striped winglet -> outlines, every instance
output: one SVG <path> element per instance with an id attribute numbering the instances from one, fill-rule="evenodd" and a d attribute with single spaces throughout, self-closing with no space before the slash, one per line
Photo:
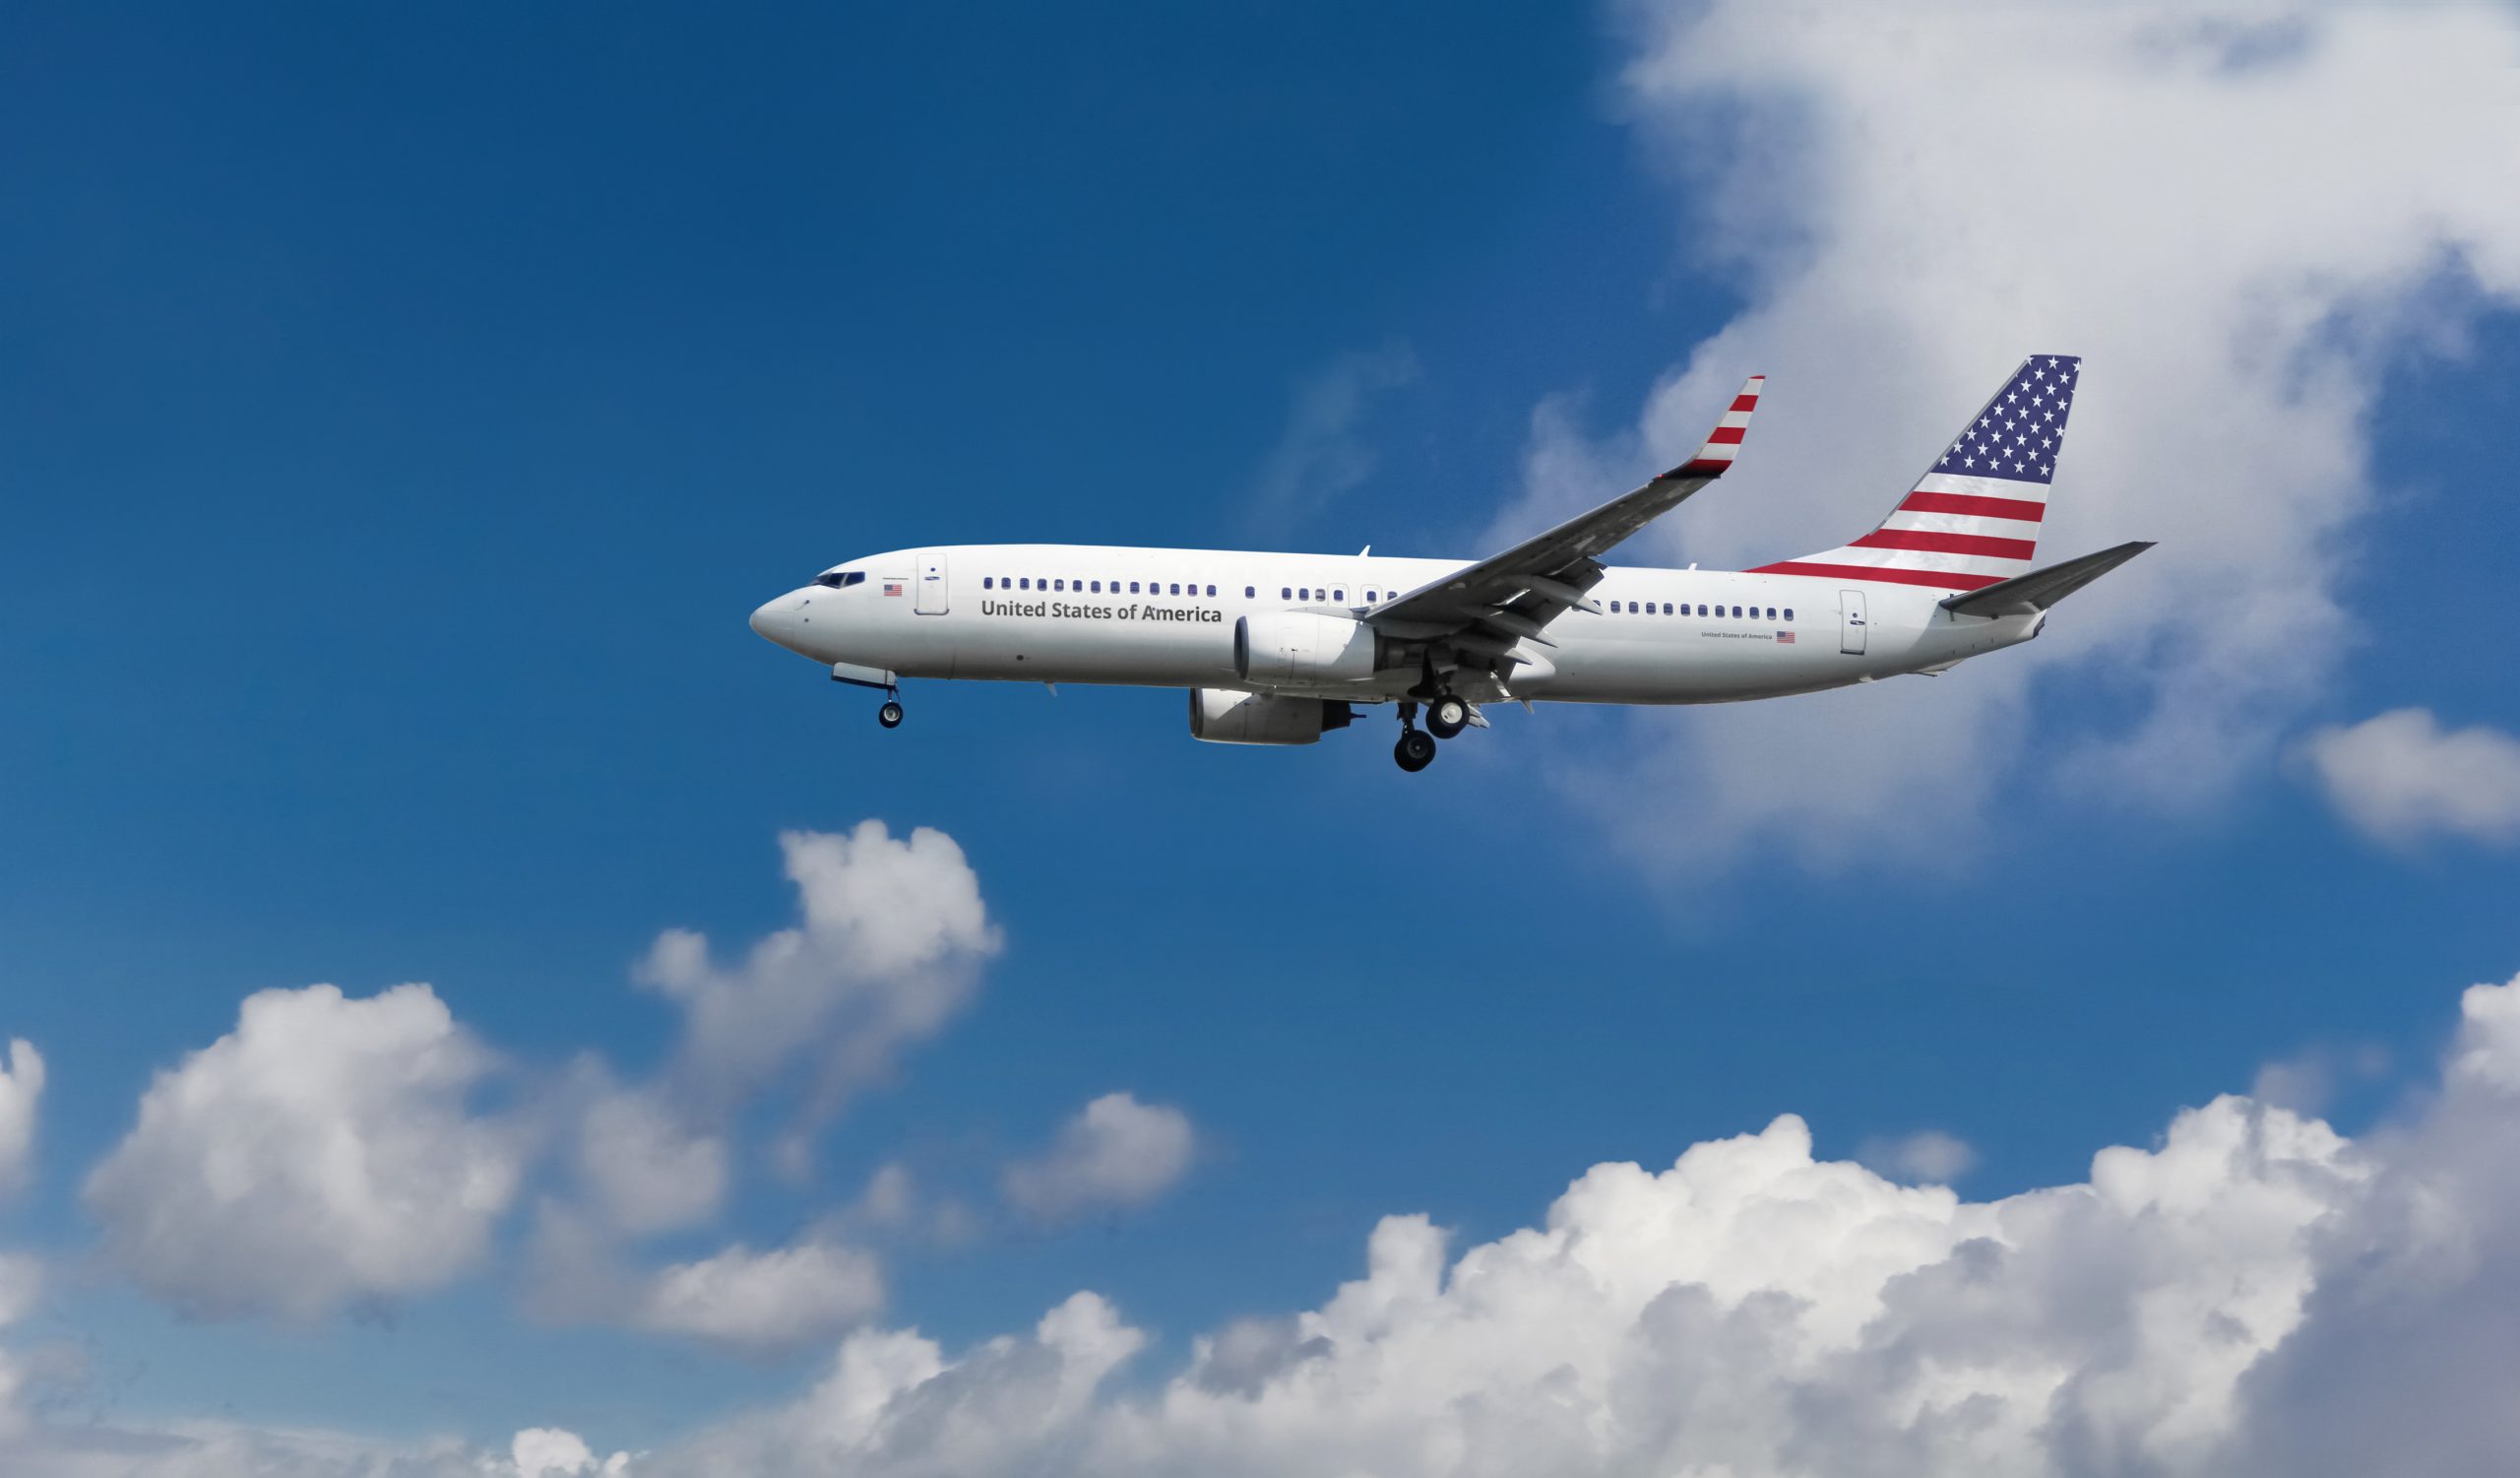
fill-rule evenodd
<path id="1" fill-rule="evenodd" d="M 1746 380 L 1730 408 L 1719 420 L 1703 445 L 1689 461 L 1666 474 L 1666 478 L 1709 479 L 1719 477 L 1729 470 L 1736 457 L 1751 417 L 1764 386 L 1764 375 L 1754 375 Z"/>

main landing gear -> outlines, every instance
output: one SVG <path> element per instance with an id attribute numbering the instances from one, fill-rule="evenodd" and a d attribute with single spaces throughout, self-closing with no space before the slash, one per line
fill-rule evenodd
<path id="1" fill-rule="evenodd" d="M 878 717 L 879 723 L 884 729 L 889 730 L 899 727 L 905 716 L 904 706 L 896 698 L 890 698 L 879 708 Z"/>
<path id="2" fill-rule="evenodd" d="M 1394 750 L 1396 763 L 1406 772 L 1413 773 L 1422 770 L 1434 760 L 1438 750 L 1435 735 L 1417 729 L 1416 722 L 1418 705 L 1413 701 L 1404 701 L 1398 706 L 1402 732 Z M 1434 727 L 1435 717 L 1430 711 L 1429 728 Z M 1458 734 L 1462 725 L 1456 724 L 1450 733 Z M 1467 710 L 1464 704 L 1462 721 L 1466 723 Z M 1459 699 L 1449 700 L 1459 706 Z"/>
<path id="3" fill-rule="evenodd" d="M 1459 736 L 1470 722 L 1470 706 L 1459 697 L 1448 694 L 1438 695 L 1428 706 L 1426 720 L 1427 728 L 1437 739 L 1449 740 Z"/>

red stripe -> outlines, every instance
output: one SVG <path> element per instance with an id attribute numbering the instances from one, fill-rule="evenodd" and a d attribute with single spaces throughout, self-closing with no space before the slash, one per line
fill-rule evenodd
<path id="1" fill-rule="evenodd" d="M 1744 394 L 1737 397 L 1729 410 L 1735 412 L 1748 412 L 1753 411 L 1758 398 L 1757 394 Z"/>
<path id="2" fill-rule="evenodd" d="M 2046 505 L 2042 502 L 1975 495 L 1914 491 L 1899 505 L 1902 511 L 1960 514 L 2035 522 L 2043 520 Z"/>
<path id="3" fill-rule="evenodd" d="M 2000 576 L 1794 561 L 1753 568 L 1748 573 L 1798 575 L 1841 579 L 1858 582 L 1896 583 L 1974 591 L 1999 582 L 2005 577 Z"/>
<path id="4" fill-rule="evenodd" d="M 2028 560 L 2035 555 L 2035 541 L 1975 535 L 1884 528 L 1856 541 L 1852 546 L 1949 553 Z"/>
<path id="5" fill-rule="evenodd" d="M 1740 444 L 1743 440 L 1745 428 L 1719 426 L 1711 431 L 1707 439 L 1709 443 L 1724 444 Z"/>

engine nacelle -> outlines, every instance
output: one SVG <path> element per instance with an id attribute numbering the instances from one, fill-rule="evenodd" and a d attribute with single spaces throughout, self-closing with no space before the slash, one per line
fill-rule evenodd
<path id="1" fill-rule="evenodd" d="M 1234 690 L 1206 688 L 1189 691 L 1189 723 L 1193 738 L 1208 742 L 1285 745 L 1315 743 L 1326 730 L 1344 728 L 1353 721 L 1353 709 L 1345 702 L 1248 693 Z"/>
<path id="2" fill-rule="evenodd" d="M 1306 683 L 1361 681 L 1371 677 L 1376 670 L 1377 634 L 1366 625 L 1345 617 L 1283 610 L 1242 616 L 1235 627 L 1234 656 L 1237 675 L 1246 681 Z"/>

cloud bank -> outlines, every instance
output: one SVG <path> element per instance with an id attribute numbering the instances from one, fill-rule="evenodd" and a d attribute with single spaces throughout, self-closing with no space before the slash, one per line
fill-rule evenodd
<path id="1" fill-rule="evenodd" d="M 1908 679 L 1788 702 L 1621 719 L 1631 742 L 1623 762 L 1568 768 L 1561 779 L 1638 850 L 1768 842 L 1813 864 L 1966 843 L 1997 796 L 2048 783 L 2122 805 L 2194 806 L 2263 766 L 2283 733 L 2323 689 L 2349 628 L 2337 592 L 2346 540 L 2369 513 L 2387 432 L 2370 416 L 2385 371 L 2405 355 L 2456 353 L 2463 325 L 2520 301 L 2520 193 L 2499 187 L 2520 148 L 2520 17 L 2484 3 L 2384 7 L 2069 3 L 1992 11 L 1965 0 L 1877 7 L 1720 0 L 1618 11 L 1633 51 L 1619 94 L 1638 136 L 1670 166 L 1690 209 L 1692 252 L 1737 279 L 1749 305 L 1656 385 L 1632 426 L 1597 439 L 1557 401 L 1537 416 L 1523 497 L 1491 535 L 1497 542 L 1597 502 L 1688 451 L 1745 372 L 1769 372 L 1770 388 L 1736 473 L 1640 540 L 1631 556 L 1741 566 L 1830 546 L 1877 522 L 1951 431 L 2026 353 L 2080 353 L 2087 370 L 2040 551 L 2051 560 L 2142 537 L 2162 546 L 2065 605 L 2041 640 L 1928 681 Z M 2112 732 L 2051 729 L 2034 698 L 2044 687 L 2103 692 L 2123 711 Z"/>
<path id="2" fill-rule="evenodd" d="M 2520 1343 L 2506 1314 L 2520 1292 L 2520 1170 L 2506 1152 L 2520 1126 L 2520 981 L 2469 990 L 2438 1086 L 2401 1122 L 2356 1142 L 2297 1113 L 2231 1095 L 2177 1115 L 2155 1145 L 2101 1150 L 2086 1181 L 1978 1203 L 1813 1156 L 1808 1128 L 1789 1115 L 1756 1133 L 1694 1145 L 1662 1171 L 1606 1163 L 1578 1178 L 1537 1226 L 1459 1251 L 1423 1216 L 1386 1217 L 1369 1238 L 1365 1274 L 1317 1308 L 1200 1339 L 1185 1370 L 1141 1390 L 1111 1379 L 1147 1340 L 1096 1295 L 1078 1294 L 1036 1327 L 952 1357 L 914 1331 L 864 1329 L 846 1338 L 825 1379 L 794 1403 L 723 1425 L 645 1461 L 652 1473 L 1064 1474 L 1645 1474 L 2287 1475 L 2487 1473 L 2520 1445 L 2520 1415 L 2505 1398 Z"/>

